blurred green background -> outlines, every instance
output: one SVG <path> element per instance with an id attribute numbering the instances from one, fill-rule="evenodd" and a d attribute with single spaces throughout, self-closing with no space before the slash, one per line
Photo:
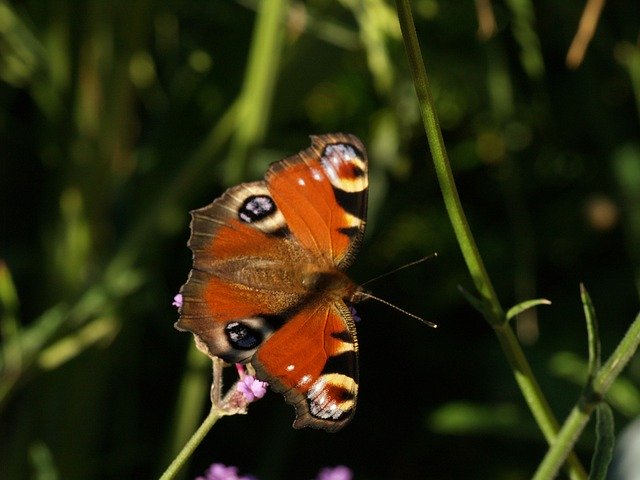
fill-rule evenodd
<path id="1" fill-rule="evenodd" d="M 0 479 L 155 478 L 162 472 L 208 409 L 208 360 L 191 350 L 192 338 L 173 329 L 177 314 L 170 302 L 190 270 L 188 210 L 206 205 L 234 183 L 261 178 L 269 163 L 309 146 L 308 135 L 342 130 L 358 135 L 368 147 L 371 178 L 369 223 L 365 242 L 351 274 L 358 283 L 435 251 L 439 257 L 370 285 L 376 295 L 440 325 L 436 331 L 373 301 L 358 306 L 361 378 L 358 409 L 352 424 L 337 434 L 291 428 L 294 410 L 273 392 L 251 407 L 248 415 L 221 419 L 198 449 L 184 478 L 193 478 L 214 462 L 232 464 L 263 479 L 309 479 L 324 465 L 350 465 L 357 479 L 529 478 L 547 449 L 489 327 L 462 297 L 457 286 L 473 289 L 442 203 L 419 116 L 393 3 L 387 0 L 151 1 L 0 0 L 0 289 L 2 352 L 0 379 Z M 640 47 L 638 43 L 638 1 L 608 2 L 581 64 L 566 63 L 585 3 L 523 0 L 460 2 L 416 0 L 412 5 L 444 135 L 465 210 L 504 308 L 529 298 L 545 297 L 554 304 L 520 315 L 515 325 L 535 372 L 560 421 L 580 395 L 587 345 L 578 285 L 585 282 L 598 312 L 605 359 L 638 311 L 640 280 Z M 634 359 L 610 394 L 618 431 L 640 413 L 640 362 Z M 578 455 L 588 465 L 595 437 L 590 427 L 578 444 Z"/>

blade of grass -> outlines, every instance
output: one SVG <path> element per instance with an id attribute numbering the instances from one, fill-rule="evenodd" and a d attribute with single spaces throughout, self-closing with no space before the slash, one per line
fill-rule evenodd
<path id="1" fill-rule="evenodd" d="M 607 361 L 597 372 L 590 386 L 585 389 L 577 403 L 573 408 L 558 434 L 541 463 L 533 479 L 540 480 L 554 478 L 577 440 L 588 423 L 591 414 L 606 394 L 614 381 L 635 353 L 640 343 L 640 313 L 634 321 L 623 338 Z"/>
<path id="2" fill-rule="evenodd" d="M 519 303 L 508 310 L 506 314 L 506 319 L 509 320 L 513 318 L 519 314 L 529 309 L 539 305 L 550 305 L 551 301 L 544 299 L 532 299 Z"/>
<path id="3" fill-rule="evenodd" d="M 591 382 L 601 365 L 601 352 L 597 321 L 594 308 L 589 294 L 583 284 L 580 284 L 580 290 L 586 322 L 588 335 L 588 352 L 589 356 L 588 367 L 588 375 L 589 383 Z"/>
<path id="4" fill-rule="evenodd" d="M 0 260 L 0 336 L 3 340 L 5 346 L 2 350 L 3 355 L 0 359 L 0 366 L 4 369 L 16 371 L 20 369 L 21 363 L 21 352 L 19 339 L 21 332 L 21 326 L 18 318 L 19 298 L 10 271 L 6 263 Z"/>
<path id="5" fill-rule="evenodd" d="M 592 459 L 589 480 L 606 480 L 608 468 L 612 458 L 615 440 L 614 433 L 614 422 L 612 410 L 607 403 L 601 403 L 596 410 L 596 431 L 597 437 L 595 449 Z"/>

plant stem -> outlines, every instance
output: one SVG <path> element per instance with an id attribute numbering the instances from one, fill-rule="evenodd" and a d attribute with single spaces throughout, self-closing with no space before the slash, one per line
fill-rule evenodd
<path id="1" fill-rule="evenodd" d="M 167 463 L 175 457 L 187 441 L 199 422 L 207 399 L 206 393 L 209 389 L 211 381 L 206 374 L 210 371 L 210 359 L 197 349 L 194 341 L 188 350 L 185 372 L 182 378 L 174 411 L 174 418 L 170 434 L 167 438 L 166 452 L 164 458 Z"/>
<path id="2" fill-rule="evenodd" d="M 179 471 L 205 437 L 212 427 L 223 414 L 213 405 L 208 415 L 196 431 L 185 445 L 162 475 L 159 480 L 169 480 L 175 477 Z"/>
<path id="3" fill-rule="evenodd" d="M 401 29 L 416 92 L 418 99 L 424 126 L 437 175 L 447 211 L 465 260 L 472 276 L 475 285 L 489 310 L 489 320 L 498 319 L 500 324 L 505 316 L 489 278 L 472 235 L 461 204 L 449 162 L 437 115 L 419 45 L 408 0 L 396 0 Z"/>
<path id="4" fill-rule="evenodd" d="M 605 364 L 600 368 L 592 382 L 590 389 L 586 389 L 572 410 L 537 470 L 533 480 L 553 479 L 589 421 L 590 415 L 607 392 L 614 381 L 635 353 L 640 343 L 640 315 L 638 315 L 616 349 Z"/>
<path id="5" fill-rule="evenodd" d="M 396 0 L 399 20 L 426 133 L 434 164 L 447 211 L 467 266 L 484 305 L 484 316 L 494 329 L 524 397 L 536 421 L 550 444 L 554 442 L 560 427 L 553 413 L 509 324 L 488 275 L 465 216 L 459 197 L 447 155 L 416 33 L 410 6 L 408 0 Z M 586 478 L 586 472 L 573 452 L 568 458 L 572 478 Z"/>

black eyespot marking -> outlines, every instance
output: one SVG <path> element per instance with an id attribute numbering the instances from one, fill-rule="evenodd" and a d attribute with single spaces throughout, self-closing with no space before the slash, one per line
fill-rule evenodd
<path id="1" fill-rule="evenodd" d="M 239 210 L 238 213 L 240 220 L 246 223 L 253 223 L 261 220 L 273 214 L 277 211 L 277 208 L 271 197 L 264 195 L 255 195 L 247 198 Z"/>
<path id="2" fill-rule="evenodd" d="M 239 322 L 231 322 L 225 326 L 225 332 L 232 347 L 241 350 L 251 350 L 259 346 L 263 339 L 263 335 L 260 331 Z"/>

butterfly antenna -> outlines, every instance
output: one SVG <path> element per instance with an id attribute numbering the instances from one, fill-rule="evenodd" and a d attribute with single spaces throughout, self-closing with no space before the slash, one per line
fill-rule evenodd
<path id="1" fill-rule="evenodd" d="M 396 310 L 423 323 L 432 328 L 437 328 L 437 324 L 424 319 L 401 308 L 385 300 L 375 296 L 367 292 L 360 292 L 363 296 L 370 299 L 375 300 Z"/>
<path id="2" fill-rule="evenodd" d="M 426 261 L 432 258 L 437 257 L 437 253 L 434 253 L 399 267 L 391 271 L 384 273 L 369 280 L 365 282 L 360 286 L 366 285 L 382 278 L 396 273 L 399 271 Z M 383 301 L 382 303 L 387 303 Z"/>

